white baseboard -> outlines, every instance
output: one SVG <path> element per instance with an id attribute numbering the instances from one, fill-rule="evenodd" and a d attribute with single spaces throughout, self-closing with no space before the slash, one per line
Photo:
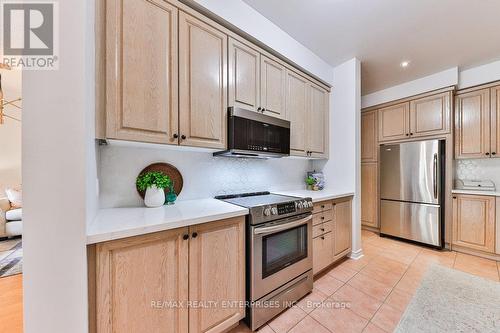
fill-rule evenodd
<path id="1" fill-rule="evenodd" d="M 358 260 L 364 256 L 363 251 L 364 250 L 360 249 L 356 251 L 352 251 L 348 256 L 349 258 L 354 260 Z"/>

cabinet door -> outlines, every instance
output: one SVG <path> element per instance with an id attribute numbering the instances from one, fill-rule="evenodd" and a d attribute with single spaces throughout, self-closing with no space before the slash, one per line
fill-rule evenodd
<path id="1" fill-rule="evenodd" d="M 500 157 L 500 85 L 491 89 L 491 157 Z"/>
<path id="2" fill-rule="evenodd" d="M 405 139 L 409 137 L 409 103 L 403 103 L 399 104 L 380 109 L 378 113 L 379 131 L 378 129 L 379 141 L 385 141 Z"/>
<path id="3" fill-rule="evenodd" d="M 362 163 L 361 168 L 361 218 L 362 224 L 374 228 L 378 228 L 378 167 L 377 163 Z"/>
<path id="4" fill-rule="evenodd" d="M 291 131 L 290 146 L 291 155 L 300 156 L 306 156 L 307 146 L 306 137 L 307 139 L 307 127 L 308 97 L 308 82 L 306 79 L 292 71 L 287 71 L 286 100 L 286 113 L 291 126 L 290 131 Z"/>
<path id="5" fill-rule="evenodd" d="M 316 274 L 331 264 L 333 260 L 333 239 L 332 232 L 329 232 L 313 239 L 313 274 Z"/>
<path id="6" fill-rule="evenodd" d="M 169 231 L 101 243 L 96 246 L 96 298 L 97 332 L 188 332 L 188 307 L 162 306 L 161 302 L 168 300 L 183 302 L 188 300 L 188 242 L 181 237 L 189 231 L 186 227 Z M 157 305 L 153 305 L 153 301 L 159 301 Z"/>
<path id="7" fill-rule="evenodd" d="M 454 195 L 453 200 L 453 244 L 475 250 L 479 250 L 487 252 L 493 253 L 495 249 L 495 197 L 491 196 L 461 195 Z"/>
<path id="8" fill-rule="evenodd" d="M 377 129 L 378 125 L 377 120 L 377 111 L 373 110 L 375 111 L 363 112 L 361 116 L 361 162 L 376 162 L 378 159 L 378 142 Z"/>
<path id="9" fill-rule="evenodd" d="M 183 12 L 179 12 L 179 90 L 180 144 L 191 146 L 213 148 L 225 148 L 226 144 L 227 112 L 227 35 L 219 30 L 208 24 Z"/>
<path id="10" fill-rule="evenodd" d="M 447 92 L 440 94 L 431 96 L 410 101 L 410 136 L 415 137 L 434 135 L 445 134 L 450 132 L 451 106 L 451 92 Z"/>
<path id="11" fill-rule="evenodd" d="M 307 129 L 308 135 L 308 149 L 311 153 L 310 157 L 323 158 L 328 158 L 328 131 L 329 125 L 328 121 L 329 109 L 329 93 L 322 88 L 313 84 L 309 84 L 309 109 L 307 115 L 307 121 L 308 125 Z"/>
<path id="12" fill-rule="evenodd" d="M 351 241 L 352 223 L 352 212 L 351 199 L 347 199 L 349 200 L 344 200 L 335 202 L 333 207 L 334 211 L 334 219 L 333 217 L 334 225 L 334 240 L 333 245 L 334 249 L 333 255 L 334 257 L 346 252 L 351 248 L 352 240 Z"/>
<path id="13" fill-rule="evenodd" d="M 245 315 L 245 308 L 236 303 L 232 305 L 226 302 L 243 302 L 245 298 L 245 222 L 244 217 L 229 219 L 190 227 L 189 258 L 189 300 L 196 302 L 217 302 L 216 306 L 202 308 L 198 307 L 189 309 L 189 332 L 221 332 L 238 323 Z"/>
<path id="14" fill-rule="evenodd" d="M 261 104 L 260 106 L 265 109 L 264 114 L 281 118 L 286 118 L 285 112 L 286 108 L 285 98 L 286 99 L 285 87 L 286 83 L 286 68 L 280 63 L 261 55 Z"/>
<path id="15" fill-rule="evenodd" d="M 490 153 L 490 89 L 484 89 L 467 93 L 457 95 L 455 103 L 455 159 L 478 158 L 488 157 Z"/>
<path id="16" fill-rule="evenodd" d="M 107 0 L 106 19 L 106 138 L 166 144 L 177 144 L 178 140 L 173 137 L 178 131 L 178 73 L 177 24 L 178 12 L 176 8 L 161 0 Z"/>
<path id="17" fill-rule="evenodd" d="M 232 38 L 229 38 L 229 106 L 239 107 L 253 111 L 257 111 L 260 106 L 260 53 L 256 50 Z"/>

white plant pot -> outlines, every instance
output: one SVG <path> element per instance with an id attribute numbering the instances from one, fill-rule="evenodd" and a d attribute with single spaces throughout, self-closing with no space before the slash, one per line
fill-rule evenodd
<path id="1" fill-rule="evenodd" d="M 165 194 L 163 189 L 158 189 L 155 184 L 151 187 L 147 188 L 145 195 L 144 202 L 146 206 L 151 208 L 160 207 L 164 205 L 165 201 Z"/>

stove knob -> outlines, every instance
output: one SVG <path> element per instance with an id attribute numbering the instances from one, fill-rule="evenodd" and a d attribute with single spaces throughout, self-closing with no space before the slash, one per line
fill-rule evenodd
<path id="1" fill-rule="evenodd" d="M 297 204 L 298 209 L 303 209 L 303 203 L 299 201 Z"/>
<path id="2" fill-rule="evenodd" d="M 271 208 L 265 208 L 263 213 L 265 217 L 266 216 L 270 216 L 271 214 Z"/>
<path id="3" fill-rule="evenodd" d="M 308 203 L 305 199 L 305 201 L 303 201 L 303 205 L 304 209 L 308 208 L 309 206 L 308 207 Z"/>
<path id="4" fill-rule="evenodd" d="M 311 208 L 314 206 L 313 202 L 311 201 L 308 202 L 308 207 Z"/>
<path id="5" fill-rule="evenodd" d="M 271 210 L 271 212 L 273 215 L 277 215 L 278 213 L 278 211 L 276 207 L 273 207 Z"/>

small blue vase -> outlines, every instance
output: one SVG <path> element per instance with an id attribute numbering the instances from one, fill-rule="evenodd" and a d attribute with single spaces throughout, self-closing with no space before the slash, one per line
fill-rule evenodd
<path id="1" fill-rule="evenodd" d="M 173 205 L 175 202 L 177 198 L 177 196 L 174 190 L 174 186 L 173 182 L 172 182 L 169 188 L 169 191 L 167 195 L 166 196 L 166 204 L 169 205 Z"/>

